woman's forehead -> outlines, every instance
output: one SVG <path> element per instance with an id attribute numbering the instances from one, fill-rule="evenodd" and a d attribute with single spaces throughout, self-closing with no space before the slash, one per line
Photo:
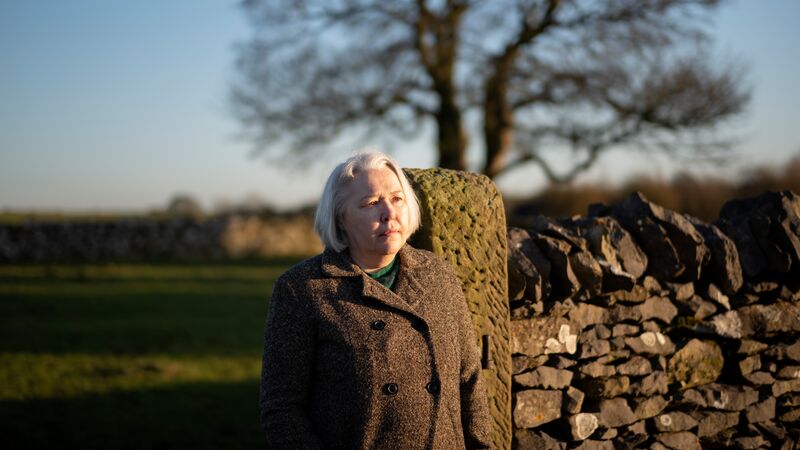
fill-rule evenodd
<path id="1" fill-rule="evenodd" d="M 396 174 L 389 167 L 381 167 L 383 168 L 370 169 L 360 172 L 355 175 L 355 180 L 350 186 L 355 190 L 365 193 L 377 193 L 402 191 L 402 186 Z"/>

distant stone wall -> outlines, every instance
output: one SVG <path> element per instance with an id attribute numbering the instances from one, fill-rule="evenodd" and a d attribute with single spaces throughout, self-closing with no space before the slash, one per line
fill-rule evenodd
<path id="1" fill-rule="evenodd" d="M 800 197 L 788 191 L 728 202 L 712 225 L 649 203 L 641 194 L 633 194 L 617 206 L 592 206 L 587 216 L 558 221 L 540 217 L 526 230 L 509 227 L 509 292 L 512 320 L 514 448 L 522 449 L 604 449 L 799 448 L 800 434 Z"/>
<path id="2" fill-rule="evenodd" d="M 265 219 L 254 216 L 232 215 L 209 220 L 177 219 L 158 220 L 145 218 L 78 222 L 34 222 L 16 225 L 0 225 L 0 263 L 96 262 L 181 261 L 238 259 L 314 255 L 322 250 L 321 243 L 313 231 L 311 219 L 303 216 Z"/>

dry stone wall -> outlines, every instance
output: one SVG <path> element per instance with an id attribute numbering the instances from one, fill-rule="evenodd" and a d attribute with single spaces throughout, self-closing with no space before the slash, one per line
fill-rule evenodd
<path id="1" fill-rule="evenodd" d="M 78 222 L 34 222 L 15 225 L 0 225 L 0 263 L 100 262 L 126 262 L 167 260 L 174 261 L 210 260 L 314 255 L 322 250 L 321 242 L 313 232 L 311 219 L 305 216 L 264 219 L 256 216 L 232 215 L 209 220 L 179 218 L 160 220 L 144 218 Z"/>
<path id="2" fill-rule="evenodd" d="M 586 216 L 566 220 L 536 219 L 530 229 L 508 228 L 509 292 L 512 322 L 514 448 L 523 449 L 602 449 L 799 448 L 800 437 L 800 197 L 787 191 L 727 202 L 715 223 L 705 223 L 654 204 L 636 192 L 618 205 L 593 205 Z"/>

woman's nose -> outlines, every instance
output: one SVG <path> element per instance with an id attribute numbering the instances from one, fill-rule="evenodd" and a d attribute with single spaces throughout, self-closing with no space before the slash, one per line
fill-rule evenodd
<path id="1" fill-rule="evenodd" d="M 386 221 L 390 220 L 395 219 L 396 210 L 394 206 L 390 201 L 385 201 L 384 204 L 382 214 L 382 221 Z"/>

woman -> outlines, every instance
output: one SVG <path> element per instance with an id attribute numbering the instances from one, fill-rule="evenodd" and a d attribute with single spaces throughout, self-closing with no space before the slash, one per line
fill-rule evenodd
<path id="1" fill-rule="evenodd" d="M 467 449 L 489 448 L 490 419 L 474 334 L 459 281 L 447 264 L 429 252 L 412 248 L 405 242 L 420 224 L 419 206 L 410 184 L 396 163 L 385 154 L 376 152 L 357 154 L 336 167 L 328 179 L 316 215 L 315 228 L 326 247 L 324 252 L 291 268 L 276 281 L 266 321 L 260 400 L 262 425 L 271 449 Z"/>

